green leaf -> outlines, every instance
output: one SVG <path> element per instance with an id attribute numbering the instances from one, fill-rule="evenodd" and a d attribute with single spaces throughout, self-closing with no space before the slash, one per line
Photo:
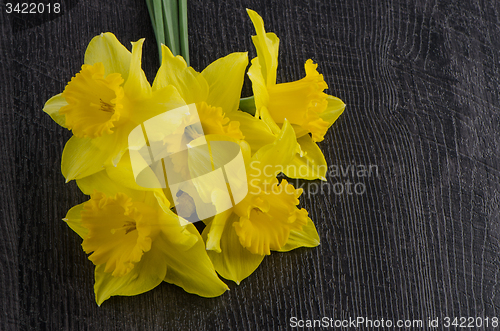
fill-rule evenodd
<path id="1" fill-rule="evenodd" d="M 180 53 L 186 61 L 188 67 L 190 62 L 189 55 L 188 29 L 187 16 L 187 0 L 179 0 L 178 6 L 179 10 L 179 35 Z"/>
<path id="2" fill-rule="evenodd" d="M 175 55 L 180 55 L 179 36 L 178 6 L 177 0 L 162 0 L 162 6 L 164 21 L 163 19 L 166 42 L 165 44 L 170 47 Z"/>
<path id="3" fill-rule="evenodd" d="M 162 60 L 162 49 L 161 45 L 163 44 L 170 48 L 174 55 L 182 55 L 189 66 L 189 51 L 188 36 L 187 13 L 187 0 L 146 0 L 147 6 L 154 32 L 156 37 L 160 63 Z"/>

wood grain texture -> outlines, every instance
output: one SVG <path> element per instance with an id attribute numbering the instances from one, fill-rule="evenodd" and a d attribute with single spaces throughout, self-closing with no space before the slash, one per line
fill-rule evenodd
<path id="1" fill-rule="evenodd" d="M 422 0 L 356 1 L 189 1 L 189 34 L 192 66 L 199 71 L 218 57 L 237 51 L 248 51 L 251 57 L 255 56 L 250 37 L 254 32 L 244 8 L 252 8 L 263 16 L 267 29 L 281 37 L 278 82 L 297 80 L 304 75 L 303 63 L 310 57 L 317 62 L 329 86 L 329 93 L 340 97 L 348 107 L 320 145 L 331 166 L 377 165 L 378 175 L 364 177 L 351 174 L 329 177 L 330 184 L 363 183 L 367 191 L 361 195 L 324 191 L 320 194 L 305 193 L 301 201 L 316 224 L 322 243 L 315 249 L 299 249 L 286 254 L 274 253 L 247 279 L 217 299 L 206 299 L 185 293 L 182 289 L 165 283 L 150 292 L 134 297 L 114 297 L 97 308 L 93 293 L 93 266 L 80 247 L 81 241 L 61 220 L 69 208 L 86 200 L 73 182 L 66 185 L 60 171 L 61 153 L 70 133 L 53 122 L 41 109 L 48 98 L 62 91 L 67 81 L 80 69 L 85 48 L 93 36 L 109 30 L 124 44 L 146 37 L 143 66 L 151 82 L 158 66 L 158 57 L 145 3 L 139 0 L 95 1 L 64 1 L 62 14 L 39 18 L 6 15 L 2 6 L 0 61 L 2 128 L 0 134 L 1 177 L 0 224 L 0 330 L 290 330 L 289 319 L 347 318 L 422 319 L 449 316 L 500 316 L 500 298 L 498 278 L 500 267 L 500 83 L 500 3 L 496 1 L 426 1 Z M 247 78 L 242 94 L 250 96 L 251 88 Z"/>
<path id="2" fill-rule="evenodd" d="M 19 264 L 18 243 L 18 229 L 16 204 L 15 179 L 15 164 L 14 137 L 13 132 L 14 124 L 13 101 L 13 85 L 11 81 L 11 58 L 9 52 L 12 48 L 12 36 L 10 26 L 6 23 L 4 15 L 0 15 L 0 32 L 3 37 L 0 41 L 0 80 L 5 82 L 0 90 L 0 111 L 2 122 L 2 128 L 0 132 L 0 162 L 1 166 L 0 177 L 0 190 L 2 197 L 0 201 L 0 319 L 0 328 L 13 329 L 18 325 L 19 311 L 19 289 L 17 269 Z"/>

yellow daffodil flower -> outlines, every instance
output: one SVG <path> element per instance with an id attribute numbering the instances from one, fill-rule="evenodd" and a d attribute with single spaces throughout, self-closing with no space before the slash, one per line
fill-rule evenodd
<path id="1" fill-rule="evenodd" d="M 236 141 L 245 138 L 239 128 L 240 123 L 227 117 L 226 113 L 236 112 L 238 107 L 241 89 L 248 60 L 246 53 L 233 53 L 215 61 L 200 73 L 189 67 L 181 56 L 174 56 L 168 48 L 163 45 L 162 64 L 156 75 L 152 88 L 152 93 L 159 93 L 163 91 L 173 89 L 183 105 L 195 103 L 203 131 L 199 132 L 184 130 L 178 135 L 172 136 L 166 144 L 186 144 L 202 135 L 208 136 L 213 135 L 222 135 Z M 131 168 L 129 154 L 127 151 L 118 163 L 92 175 L 77 179 L 77 183 L 82 190 L 91 192 L 93 187 L 100 181 L 103 176 L 108 176 L 125 187 L 141 190 L 146 189 L 136 184 Z M 165 194 L 173 204 L 172 197 L 167 187 Z M 178 166 L 188 171 L 187 164 Z M 179 99 L 175 99 L 176 104 Z"/>
<path id="2" fill-rule="evenodd" d="M 120 295 L 128 296 L 143 293 L 159 285 L 163 280 L 181 287 L 188 292 L 207 297 L 219 296 L 229 288 L 219 279 L 210 260 L 207 255 L 202 238 L 194 226 L 172 212 L 168 201 L 160 190 L 150 191 L 140 191 L 121 186 L 101 172 L 100 182 L 95 181 L 90 200 L 71 209 L 64 220 L 83 240 L 82 247 L 86 253 L 90 253 L 89 258 L 96 266 L 95 273 L 95 291 L 96 301 L 99 305 L 111 296 Z M 85 189 L 84 193 L 89 194 Z"/>
<path id="3" fill-rule="evenodd" d="M 237 111 L 246 68 L 248 63 L 247 53 L 232 53 L 213 62 L 200 73 L 196 72 L 192 67 L 188 67 L 184 59 L 180 56 L 174 56 L 168 47 L 162 44 L 162 62 L 153 84 L 153 90 L 160 90 L 173 85 L 177 90 L 186 104 L 195 103 L 203 129 L 205 135 L 214 134 L 220 134 L 239 139 L 245 138 L 239 128 L 240 122 L 232 121 L 225 115 Z"/>
<path id="4" fill-rule="evenodd" d="M 286 119 L 274 142 L 261 148 L 250 158 L 250 148 L 246 142 L 240 142 L 247 162 L 247 171 L 249 191 L 246 197 L 233 208 L 217 215 L 213 219 L 208 221 L 202 235 L 206 241 L 207 250 L 217 272 L 223 277 L 239 283 L 256 269 L 266 255 L 269 255 L 271 250 L 278 251 L 287 251 L 299 247 L 313 247 L 319 245 L 319 238 L 315 227 L 306 210 L 297 208 L 302 189 L 296 189 L 284 179 L 279 184 L 276 175 L 284 170 L 293 158 L 296 150 L 297 144 L 294 130 Z"/>
<path id="5" fill-rule="evenodd" d="M 61 170 L 67 181 L 88 176 L 102 170 L 105 166 L 116 165 L 128 147 L 128 135 L 132 129 L 149 118 L 185 104 L 175 88 L 167 86 L 165 88 L 153 90 L 147 80 L 141 66 L 142 46 L 144 38 L 132 44 L 132 52 L 128 51 L 111 33 L 104 33 L 92 39 L 86 51 L 84 64 L 80 72 L 73 77 L 63 92 L 49 99 L 43 108 L 58 124 L 71 130 L 73 135 L 67 143 L 62 156 Z"/>
<path id="6" fill-rule="evenodd" d="M 305 68 L 306 76 L 298 81 L 277 84 L 276 79 L 278 60 L 279 38 L 273 33 L 266 33 L 263 20 L 255 11 L 247 9 L 256 31 L 256 35 L 252 39 L 257 51 L 257 57 L 253 59 L 248 74 L 251 80 L 254 93 L 256 109 L 256 117 L 263 120 L 276 135 L 286 119 L 290 122 L 295 131 L 300 148 L 291 162 L 294 167 L 284 174 L 293 178 L 315 179 L 319 178 L 325 180 L 327 167 L 323 154 L 316 143 L 322 141 L 328 129 L 343 112 L 345 105 L 340 99 L 327 95 L 323 91 L 329 87 L 317 70 L 317 65 L 310 59 L 306 61 Z M 301 173 L 297 171 L 302 168 L 307 169 Z M 243 135 L 247 135 L 243 127 Z"/>

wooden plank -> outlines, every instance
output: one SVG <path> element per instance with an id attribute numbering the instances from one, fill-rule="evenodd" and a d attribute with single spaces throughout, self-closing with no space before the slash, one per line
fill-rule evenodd
<path id="1" fill-rule="evenodd" d="M 12 36 L 10 27 L 5 21 L 5 15 L 0 15 L 0 57 L 0 78 L 3 83 L 0 89 L 0 111 L 2 122 L 0 133 L 0 190 L 1 194 L 0 205 L 0 329 L 15 329 L 19 322 L 19 309 L 20 303 L 18 294 L 19 290 L 18 285 L 18 235 L 16 187 L 15 164 L 16 159 L 14 150 L 16 133 L 14 129 L 13 98 L 13 87 L 10 52 L 12 48 Z"/>

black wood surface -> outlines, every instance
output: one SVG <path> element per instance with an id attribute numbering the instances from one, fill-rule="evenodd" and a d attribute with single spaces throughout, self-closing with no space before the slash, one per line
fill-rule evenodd
<path id="1" fill-rule="evenodd" d="M 252 8 L 263 16 L 268 31 L 273 31 L 281 38 L 278 77 L 279 82 L 293 81 L 304 76 L 303 64 L 309 57 L 316 61 L 329 86 L 329 93 L 340 97 L 348 107 L 320 144 L 330 165 L 345 167 L 376 165 L 378 172 L 366 177 L 350 174 L 329 177 L 330 183 L 362 183 L 367 188 L 365 194 L 305 193 L 300 203 L 308 209 L 321 237 L 321 245 L 313 249 L 299 249 L 286 254 L 272 253 L 250 277 L 220 297 L 207 299 L 186 293 L 180 288 L 164 283 L 148 293 L 133 297 L 113 297 L 98 308 L 93 297 L 93 266 L 80 247 L 81 239 L 61 221 L 70 207 L 86 200 L 73 181 L 66 185 L 60 171 L 61 152 L 71 133 L 55 124 L 42 110 L 45 100 L 63 90 L 66 83 L 80 69 L 87 44 L 97 34 L 111 30 L 125 46 L 145 36 L 143 67 L 151 82 L 158 66 L 158 55 L 145 3 L 140 0 L 100 1 L 64 1 L 60 15 L 44 16 L 6 14 L 4 4 L 0 16 L 1 179 L 0 186 L 0 330 L 242 330 L 291 329 L 290 319 L 350 318 L 363 317 L 374 319 L 422 319 L 425 326 L 414 330 L 429 330 L 427 319 L 450 317 L 500 317 L 500 244 L 500 99 L 500 1 L 434 1 L 430 0 L 356 1 L 189 1 L 189 27 L 191 66 L 200 71 L 212 61 L 231 52 L 246 51 L 255 56 L 250 37 L 254 32 L 244 7 Z M 248 96 L 252 91 L 247 78 L 243 93 Z M 484 325 L 470 330 L 494 330 Z"/>

